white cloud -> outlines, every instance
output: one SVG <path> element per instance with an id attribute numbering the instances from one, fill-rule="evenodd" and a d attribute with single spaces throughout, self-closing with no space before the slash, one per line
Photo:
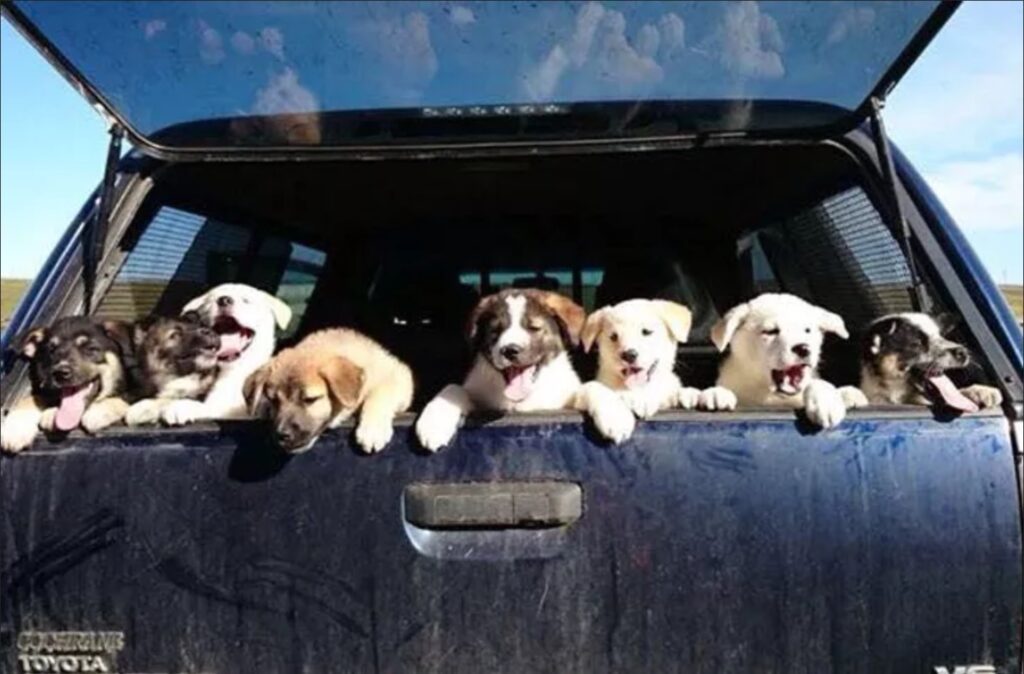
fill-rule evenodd
<path id="1" fill-rule="evenodd" d="M 403 103 L 412 103 L 421 99 L 423 90 L 432 80 L 438 69 L 438 60 L 431 42 L 429 19 L 423 12 L 415 11 L 395 19 L 382 19 L 363 23 L 353 27 L 353 34 L 356 41 L 379 58 L 382 66 L 375 74 L 379 75 L 381 90 L 390 99 Z"/>
<path id="2" fill-rule="evenodd" d="M 544 60 L 534 68 L 527 71 L 523 78 L 523 86 L 526 96 L 532 101 L 550 100 L 559 81 L 566 68 L 569 66 L 570 60 L 560 45 L 555 45 Z"/>
<path id="3" fill-rule="evenodd" d="M 589 54 L 595 33 L 599 24 L 605 13 L 604 6 L 597 2 L 588 2 L 578 10 L 575 22 L 575 29 L 565 48 L 566 52 L 574 66 L 579 67 L 585 63 Z"/>
<path id="4" fill-rule="evenodd" d="M 652 58 L 657 55 L 661 40 L 660 32 L 656 27 L 650 24 L 646 24 L 637 32 L 636 45 L 636 51 L 638 54 L 648 58 Z"/>
<path id="5" fill-rule="evenodd" d="M 225 56 L 225 51 L 223 45 L 223 40 L 219 32 L 204 21 L 200 19 L 198 22 L 199 44 L 199 53 L 202 60 L 208 64 L 217 64 L 224 60 Z"/>
<path id="6" fill-rule="evenodd" d="M 476 18 L 473 11 L 470 8 L 459 5 L 451 7 L 450 20 L 456 27 L 463 27 L 472 24 L 476 22 Z"/>
<path id="7" fill-rule="evenodd" d="M 231 37 L 231 44 L 237 53 L 244 55 L 250 55 L 255 52 L 256 43 L 253 37 L 243 31 L 238 31 Z"/>
<path id="8" fill-rule="evenodd" d="M 780 53 L 785 46 L 776 21 L 769 15 L 762 13 L 758 4 L 752 0 L 745 0 L 726 7 L 721 25 L 714 41 L 722 64 L 729 70 L 743 77 L 764 78 L 777 78 L 786 74 Z"/>
<path id="9" fill-rule="evenodd" d="M 642 55 L 633 48 L 625 37 L 626 22 L 623 15 L 616 11 L 608 11 L 605 16 L 600 42 L 595 61 L 602 78 L 615 89 L 623 93 L 631 92 L 640 87 L 658 82 L 664 76 L 661 67 L 649 56 Z M 658 34 L 653 26 L 645 26 Z M 648 35 L 648 48 L 652 38 Z M 659 35 L 655 42 L 661 42 Z"/>
<path id="10" fill-rule="evenodd" d="M 144 26 L 144 35 L 147 40 L 151 39 L 161 32 L 165 30 L 167 26 L 166 22 L 162 19 L 155 19 L 146 22 Z"/>
<path id="11" fill-rule="evenodd" d="M 273 55 L 280 60 L 284 61 L 284 38 L 282 33 L 277 27 L 268 27 L 259 31 L 257 36 L 261 47 L 269 53 Z"/>
<path id="12" fill-rule="evenodd" d="M 848 36 L 864 33 L 872 27 L 876 16 L 873 8 L 861 6 L 862 7 L 846 7 L 833 22 L 825 43 L 831 45 L 843 42 Z"/>
<path id="13" fill-rule="evenodd" d="M 271 75 L 267 85 L 258 91 L 256 99 L 251 112 L 260 115 L 272 115 L 290 113 L 301 113 L 318 112 L 319 104 L 315 95 L 308 89 L 299 83 L 299 76 L 291 67 L 286 67 L 280 73 Z"/>
<path id="14" fill-rule="evenodd" d="M 685 26 L 683 21 L 676 13 L 668 12 L 659 19 L 658 25 L 661 39 L 661 46 L 665 57 L 670 58 L 677 52 L 682 50 L 685 45 Z"/>
<path id="15" fill-rule="evenodd" d="M 1024 155 L 1012 153 L 984 159 L 943 163 L 932 170 L 925 171 L 926 180 L 963 230 L 1024 230 Z"/>

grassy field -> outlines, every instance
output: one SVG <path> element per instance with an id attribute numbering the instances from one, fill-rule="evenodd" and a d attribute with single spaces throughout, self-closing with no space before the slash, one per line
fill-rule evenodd
<path id="1" fill-rule="evenodd" d="M 27 281 L 18 279 L 2 279 L 0 283 L 0 323 L 5 325 L 19 298 L 27 285 Z M 1001 289 L 1018 318 L 1024 316 L 1024 286 L 1002 286 Z"/>

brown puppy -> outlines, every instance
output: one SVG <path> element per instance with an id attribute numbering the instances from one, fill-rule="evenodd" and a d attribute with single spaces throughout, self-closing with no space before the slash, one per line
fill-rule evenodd
<path id="1" fill-rule="evenodd" d="M 277 443 L 288 453 L 298 453 L 308 450 L 324 430 L 336 427 L 360 409 L 360 418 L 355 435 L 357 444 L 368 453 L 377 452 L 385 447 L 392 437 L 394 415 L 409 409 L 414 389 L 412 373 L 407 366 L 371 339 L 353 330 L 338 328 L 312 333 L 293 348 L 283 350 L 246 380 L 243 393 L 253 416 L 268 416 L 273 422 Z"/>
<path id="2" fill-rule="evenodd" d="M 34 328 L 22 338 L 19 348 L 20 355 L 30 361 L 31 395 L 19 401 L 4 421 L 0 434 L 0 444 L 6 452 L 18 452 L 30 445 L 40 431 L 65 433 L 80 427 L 92 433 L 121 421 L 128 407 L 123 397 L 127 381 L 123 358 L 130 346 L 130 325 L 114 321 L 98 322 L 86 317 L 65 317 L 44 328 Z"/>

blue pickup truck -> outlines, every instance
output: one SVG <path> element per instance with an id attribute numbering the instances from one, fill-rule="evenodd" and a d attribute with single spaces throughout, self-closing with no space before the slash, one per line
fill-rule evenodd
<path id="1" fill-rule="evenodd" d="M 369 458 L 354 449 L 350 426 L 328 433 L 306 455 L 286 456 L 269 445 L 266 428 L 251 420 L 73 435 L 0 460 L 0 667 L 4 672 L 109 671 L 140 673 L 582 672 L 1005 674 L 1020 672 L 1024 607 L 1021 525 L 1022 337 L 1014 318 L 946 210 L 885 134 L 883 105 L 889 92 L 957 7 L 953 2 L 865 3 L 561 3 L 51 2 L 3 0 L 2 12 L 110 124 L 111 145 L 102 182 L 67 230 L 4 331 L 3 409 L 27 392 L 26 368 L 9 352 L 15 336 L 70 313 L 126 320 L 172 312 L 215 283 L 239 281 L 271 291 L 290 305 L 295 317 L 282 344 L 330 324 L 360 327 L 409 363 L 417 375 L 416 409 L 466 369 L 462 323 L 478 297 L 509 286 L 558 290 L 589 310 L 630 297 L 663 297 L 687 304 L 695 314 L 691 341 L 680 347 L 679 373 L 690 386 L 711 386 L 718 358 L 707 331 L 728 307 L 764 291 L 792 292 L 840 314 L 854 334 L 885 313 L 919 310 L 959 317 L 952 335 L 973 350 L 980 377 L 1002 389 L 1003 407 L 949 420 L 924 407 L 868 407 L 825 432 L 780 409 L 664 413 L 640 425 L 630 441 L 609 447 L 574 413 L 474 418 L 441 453 L 423 453 L 405 414 L 387 451 Z M 857 384 L 856 340 L 827 342 L 825 375 L 837 384 Z M 487 517 L 521 501 L 545 516 L 524 521 Z M 443 502 L 479 513 L 472 527 L 427 506 Z"/>

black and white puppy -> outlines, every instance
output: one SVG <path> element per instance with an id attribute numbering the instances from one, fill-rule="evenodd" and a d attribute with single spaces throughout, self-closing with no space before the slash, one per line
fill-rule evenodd
<path id="1" fill-rule="evenodd" d="M 19 355 L 30 362 L 29 371 L 32 387 L 31 395 L 19 401 L 11 411 L 0 428 L 0 445 L 5 452 L 18 452 L 29 446 L 41 430 L 50 433 L 66 433 L 80 427 L 88 432 L 93 433 L 121 421 L 128 407 L 124 397 L 128 385 L 123 357 L 130 348 L 130 325 L 114 321 L 99 322 L 86 317 L 60 318 L 49 327 L 31 329 L 19 342 Z"/>
<path id="2" fill-rule="evenodd" d="M 963 412 L 998 406 L 1003 400 L 999 390 L 990 386 L 974 385 L 959 389 L 947 376 L 946 371 L 962 369 L 970 364 L 970 355 L 966 347 L 944 337 L 936 320 L 924 313 L 900 313 L 879 318 L 870 324 L 865 333 L 861 349 L 861 373 L 860 388 L 872 404 L 902 404 L 939 406 Z"/>
<path id="3" fill-rule="evenodd" d="M 467 336 L 474 355 L 474 362 L 462 385 L 452 384 L 444 388 L 425 408 L 416 424 L 416 433 L 423 448 L 434 452 L 450 442 L 466 414 L 475 410 L 519 412 L 566 409 L 573 407 L 580 382 L 568 356 L 568 349 L 577 345 L 585 318 L 585 311 L 570 299 L 556 293 L 530 289 L 508 289 L 482 299 L 472 312 L 467 325 Z"/>
<path id="4" fill-rule="evenodd" d="M 132 334 L 135 353 L 133 376 L 137 401 L 126 411 L 125 422 L 131 426 L 158 422 L 163 411 L 172 401 L 181 399 L 202 400 L 212 387 L 218 374 L 220 337 L 213 329 L 202 325 L 199 316 L 194 312 L 187 312 L 180 317 L 150 317 L 134 325 Z"/>

